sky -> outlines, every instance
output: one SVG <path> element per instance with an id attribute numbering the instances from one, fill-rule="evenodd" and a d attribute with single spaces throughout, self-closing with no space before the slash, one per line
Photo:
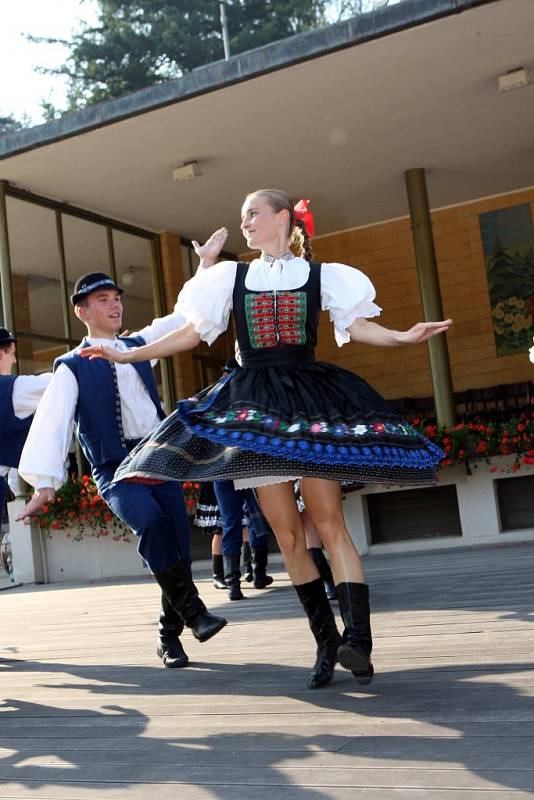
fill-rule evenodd
<path id="1" fill-rule="evenodd" d="M 56 67 L 63 63 L 67 54 L 67 49 L 59 45 L 35 44 L 25 41 L 23 34 L 64 38 L 70 38 L 71 31 L 78 26 L 80 19 L 93 23 L 96 17 L 94 0 L 0 0 L 0 117 L 12 114 L 19 119 L 25 114 L 31 119 L 32 124 L 38 124 L 43 121 L 40 103 L 42 97 L 60 107 L 64 106 L 66 88 L 64 78 L 38 74 L 33 70 L 35 66 Z"/>

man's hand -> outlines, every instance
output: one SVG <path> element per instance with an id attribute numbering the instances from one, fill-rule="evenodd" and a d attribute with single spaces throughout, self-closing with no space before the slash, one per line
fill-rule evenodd
<path id="1" fill-rule="evenodd" d="M 422 322 L 418 323 L 408 330 L 401 333 L 401 344 L 418 344 L 425 341 L 436 335 L 447 332 L 453 323 L 452 319 L 433 322 Z"/>
<path id="2" fill-rule="evenodd" d="M 21 521 L 37 515 L 42 511 L 43 506 L 53 502 L 55 497 L 55 492 L 53 488 L 49 487 L 45 487 L 35 491 L 34 495 L 24 508 L 21 514 L 17 517 L 17 521 Z"/>
<path id="3" fill-rule="evenodd" d="M 192 241 L 193 248 L 200 259 L 202 267 L 208 267 L 213 265 L 221 252 L 228 237 L 228 230 L 224 227 L 216 230 L 209 238 L 204 245 L 200 245 L 197 241 Z"/>

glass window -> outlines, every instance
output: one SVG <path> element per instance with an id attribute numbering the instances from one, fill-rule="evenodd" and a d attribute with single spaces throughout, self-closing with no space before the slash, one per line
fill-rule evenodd
<path id="1" fill-rule="evenodd" d="M 188 244 L 181 244 L 181 263 L 184 279 L 187 280 L 192 277 L 198 263 L 198 257 L 193 253 L 192 246 Z M 193 264 L 193 259 L 194 261 L 194 267 Z"/>
<path id="2" fill-rule="evenodd" d="M 123 329 L 133 332 L 147 325 L 153 320 L 155 315 L 154 304 L 154 292 L 152 280 L 151 260 L 152 256 L 150 239 L 114 230 L 113 235 L 113 243 L 118 285 L 124 289 L 123 300 L 124 307 L 123 322 Z"/>
<path id="3" fill-rule="evenodd" d="M 18 370 L 19 374 L 39 374 L 51 371 L 55 359 L 68 351 L 69 347 L 65 342 L 50 340 L 45 340 L 19 333 L 17 344 Z"/>
<path id="4" fill-rule="evenodd" d="M 101 271 L 111 275 L 106 226 L 82 219 L 62 212 L 62 222 L 69 298 L 72 293 L 76 280 L 84 274 L 95 271 Z M 69 302 L 69 309 L 72 337 L 76 340 L 82 339 L 87 330 L 77 318 L 72 307 Z"/>
<path id="5" fill-rule="evenodd" d="M 60 277 L 60 264 L 58 252 L 55 212 L 47 208 L 7 196 L 6 200 L 11 259 L 14 302 L 15 326 L 18 333 L 37 334 L 54 338 L 62 338 L 66 336 Z"/>

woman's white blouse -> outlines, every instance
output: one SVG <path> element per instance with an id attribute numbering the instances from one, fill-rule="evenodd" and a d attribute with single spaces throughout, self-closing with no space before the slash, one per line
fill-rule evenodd
<path id="1" fill-rule="evenodd" d="M 237 268 L 237 261 L 223 261 L 204 271 L 198 273 L 185 284 L 179 296 L 177 306 L 180 313 L 188 322 L 193 324 L 197 333 L 209 344 L 213 343 L 219 335 L 227 329 Z M 347 329 L 359 317 L 369 318 L 378 316 L 382 309 L 374 303 L 376 293 L 373 285 L 367 276 L 356 268 L 336 263 L 323 263 L 321 273 L 321 308 L 329 312 L 330 318 L 334 325 L 336 341 L 339 347 L 351 340 Z M 246 288 L 252 291 L 285 291 L 299 288 L 307 284 L 310 268 L 308 262 L 301 258 L 296 257 L 288 259 L 278 259 L 273 262 L 255 259 L 251 262 L 246 279 Z"/>

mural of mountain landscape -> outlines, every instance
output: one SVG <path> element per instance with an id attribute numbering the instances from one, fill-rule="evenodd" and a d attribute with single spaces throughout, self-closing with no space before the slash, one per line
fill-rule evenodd
<path id="1" fill-rule="evenodd" d="M 534 233 L 530 203 L 479 214 L 479 220 L 484 252 L 497 354 L 499 356 L 508 356 L 527 351 L 532 344 L 534 333 Z"/>

